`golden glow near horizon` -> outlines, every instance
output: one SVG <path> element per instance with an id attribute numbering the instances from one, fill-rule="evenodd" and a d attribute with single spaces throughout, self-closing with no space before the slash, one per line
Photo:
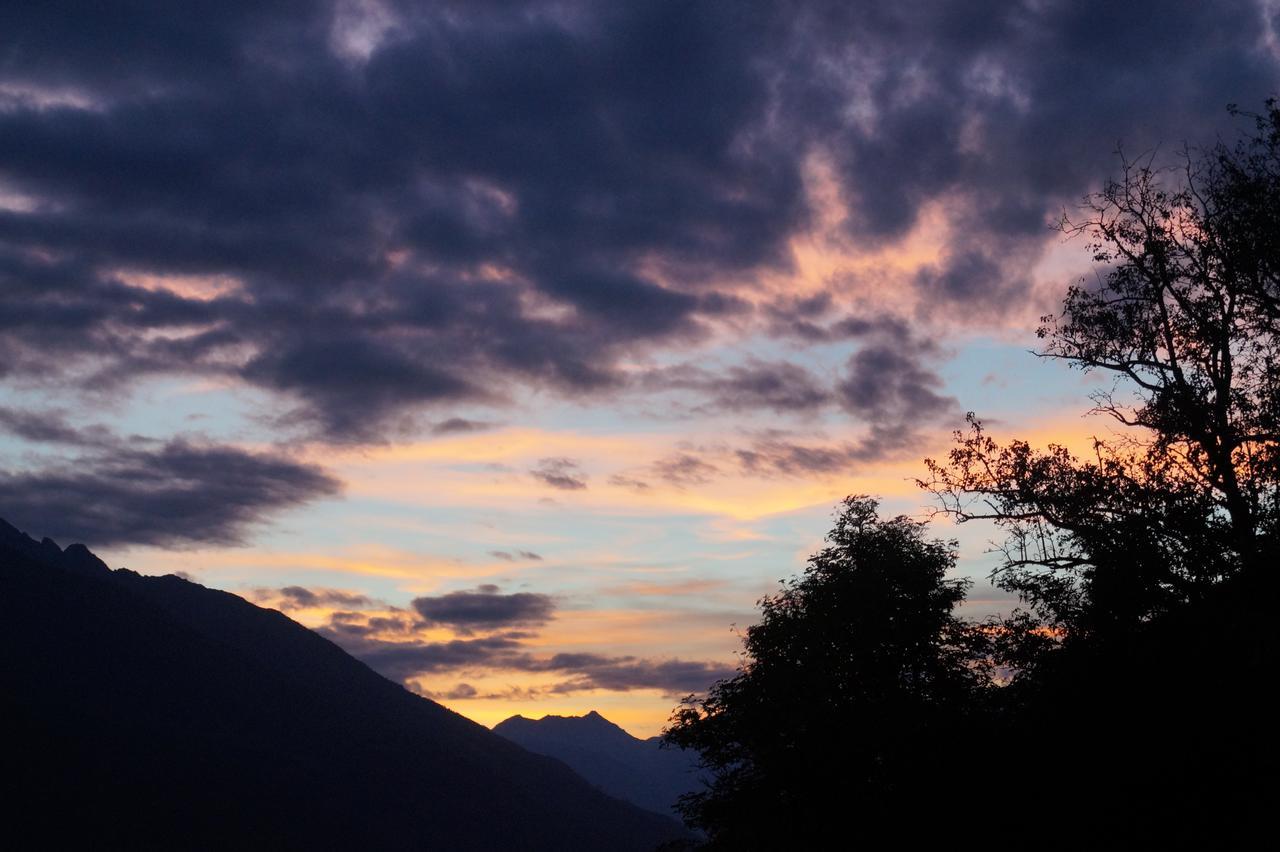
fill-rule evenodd
<path id="1" fill-rule="evenodd" d="M 500 657 L 408 676 L 407 685 L 488 726 L 512 715 L 579 715 L 594 709 L 641 737 L 657 733 L 676 705 L 676 690 L 628 684 L 617 688 L 589 688 L 572 672 L 530 670 L 557 654 L 588 654 L 652 664 L 676 660 L 733 668 L 742 629 L 754 619 L 756 601 L 781 579 L 802 569 L 808 555 L 820 546 L 833 505 L 849 493 L 877 494 L 893 510 L 919 514 L 929 502 L 916 485 L 924 456 L 943 458 L 951 445 L 949 426 L 929 426 L 916 442 L 885 458 L 823 469 L 750 469 L 740 455 L 774 439 L 821 453 L 856 447 L 868 428 L 852 418 L 777 430 L 772 418 L 630 419 L 611 411 L 602 426 L 580 427 L 563 417 L 369 446 L 311 445 L 297 456 L 326 468 L 343 482 L 343 496 L 324 513 L 282 521 L 284 529 L 243 548 L 208 548 L 177 552 L 133 547 L 115 560 L 148 573 L 186 572 L 203 582 L 244 593 L 313 627 L 325 628 L 342 606 L 288 607 L 270 591 L 291 585 L 342 590 L 371 599 L 353 619 L 409 617 L 413 598 L 491 586 L 505 594 L 538 593 L 555 599 L 555 616 L 531 629 L 518 628 L 519 665 L 505 668 Z M 939 259 L 951 226 L 946 201 L 926 204 L 909 236 L 880 247 L 853 246 L 843 230 L 845 211 L 829 163 L 815 156 L 806 165 L 806 182 L 817 216 L 812 230 L 792 238 L 793 270 L 758 275 L 748 287 L 722 286 L 751 302 L 824 294 L 850 310 L 874 302 L 883 291 L 900 294 L 892 312 L 905 318 L 923 309 L 914 288 L 894 286 Z M 1085 452 L 1107 423 L 1079 418 L 1080 403 L 1065 403 L 1034 420 L 993 421 L 992 433 L 1042 444 L 1048 439 Z M 238 281 L 222 278 L 156 276 L 120 271 L 120 279 L 134 286 L 207 300 L 236 292 Z M 406 632 L 370 633 L 367 638 L 408 645 L 474 641 L 479 635 L 422 624 Z M 548 460 L 567 460 L 581 487 L 553 488 L 532 473 Z M 656 474 L 659 462 L 691 455 L 711 473 L 680 478 Z M 1058 246 L 1045 256 L 1038 278 L 1060 280 L 1074 255 Z M 705 352 L 731 344 L 744 330 L 725 326 L 701 344 Z M 998 338 L 1025 321 L 1005 316 L 990 330 Z M 189 394 L 228 392 L 218 381 L 202 380 Z M 653 365 L 641 359 L 633 365 L 637 375 Z"/>
<path id="2" fill-rule="evenodd" d="M 522 633 L 517 652 L 539 660 L 570 653 L 653 662 L 676 659 L 735 666 L 741 638 L 734 632 L 752 622 L 758 597 L 775 589 L 778 580 L 801 569 L 808 554 L 819 546 L 832 505 L 848 492 L 873 493 L 913 514 L 929 503 L 913 482 L 923 471 L 921 457 L 945 455 L 951 440 L 943 433 L 901 460 L 870 465 L 854 476 L 756 478 L 734 471 L 711 481 L 678 486 L 660 483 L 642 491 L 607 484 L 620 462 L 660 457 L 671 448 L 670 436 L 640 433 L 596 435 L 579 431 L 513 427 L 402 445 L 327 453 L 326 462 L 345 482 L 345 495 L 335 508 L 373 502 L 396 510 L 343 512 L 336 545 L 310 549 L 260 542 L 251 547 L 171 551 L 135 548 L 114 561 L 147 573 L 187 572 L 199 581 L 236 591 L 312 627 L 325 627 L 343 605 L 286 606 L 275 590 L 291 585 L 369 597 L 358 618 L 412 616 L 411 599 L 494 584 L 508 594 L 526 590 L 550 595 L 555 601 L 554 617 Z M 409 686 L 486 725 L 514 715 L 578 715 L 594 709 L 641 737 L 656 734 L 667 720 L 679 697 L 668 688 L 566 689 L 572 674 L 511 668 L 487 662 L 412 676 Z M 1084 453 L 1110 425 L 1096 418 L 1080 418 L 1073 410 L 1023 423 L 1022 428 L 996 422 L 991 429 L 998 437 L 1020 436 L 1039 446 L 1050 440 Z M 527 474 L 546 455 L 571 455 L 591 484 L 581 491 L 551 492 Z M 408 632 L 369 635 L 386 642 L 444 643 L 478 638 L 445 626 L 419 626 Z M 430 520 L 442 510 L 523 518 L 515 529 Z M 595 540 L 557 519 L 562 512 L 638 531 Z M 654 551 L 651 530 L 693 535 L 674 558 Z M 471 537 L 477 542 L 466 555 L 432 553 L 430 543 Z M 387 542 L 370 541 L 372 528 L 383 529 Z M 539 554 L 537 559 L 514 558 L 519 550 Z"/>
<path id="3" fill-rule="evenodd" d="M 675 660 L 716 665 L 724 672 L 736 664 L 740 629 L 753 621 L 756 602 L 820 546 L 833 505 L 850 492 L 877 495 L 893 510 L 919 514 L 929 501 L 916 485 L 925 456 L 944 457 L 951 445 L 950 426 L 933 424 L 895 454 L 871 460 L 794 470 L 749 467 L 741 455 L 775 441 L 825 454 L 849 451 L 867 434 L 854 417 L 777 428 L 776 417 L 629 417 L 597 407 L 591 428 L 575 424 L 569 412 L 554 418 L 366 446 L 310 445 L 297 456 L 327 469 L 343 482 L 343 496 L 324 513 L 287 519 L 282 530 L 243 547 L 172 551 L 133 547 L 115 560 L 148 573 L 179 571 L 281 609 L 308 626 L 325 629 L 340 619 L 367 626 L 372 618 L 403 626 L 366 632 L 365 639 L 398 647 L 471 642 L 503 631 L 476 632 L 414 622 L 412 599 L 490 587 L 503 594 L 534 593 L 554 600 L 554 615 L 539 624 L 514 628 L 511 653 L 412 674 L 407 685 L 486 725 L 514 715 L 579 715 L 594 709 L 641 737 L 657 733 L 675 706 L 678 691 L 636 683 L 598 689 L 570 670 L 536 670 L 557 654 L 581 654 L 654 665 Z M 868 307 L 906 319 L 928 308 L 917 289 L 902 284 L 919 270 L 941 262 L 955 212 L 946 198 L 924 204 L 909 235 L 879 246 L 855 245 L 847 235 L 845 207 L 830 162 L 816 154 L 806 161 L 805 182 L 815 216 L 810 229 L 791 238 L 792 269 L 758 273 L 746 285 L 724 280 L 716 286 L 754 304 L 824 294 L 841 311 Z M 992 433 L 1086 451 L 1109 424 L 1079 417 L 1080 403 L 1063 401 L 1033 419 L 993 420 Z M 132 286 L 204 300 L 236 294 L 241 283 L 227 277 L 160 276 L 120 269 L 118 279 Z M 368 598 L 351 613 L 332 603 L 301 607 L 272 591 L 294 585 Z M 1051 246 L 1033 276 L 1039 282 L 1060 282 L 1079 258 L 1078 247 Z M 734 345 L 746 331 L 729 320 L 698 345 L 706 355 Z M 993 317 L 988 339 L 1025 340 L 1026 317 Z M 556 488 L 533 473 L 551 460 L 581 484 Z M 659 464 L 686 456 L 696 459 L 694 476 L 663 476 Z M 545 300 L 527 305 L 531 316 L 559 317 L 564 306 Z M 188 394 L 228 393 L 225 380 L 200 379 Z M 982 377 L 968 376 L 966 385 L 1002 402 Z M 478 273 L 483 280 L 508 280 L 512 271 L 493 267 Z M 859 345 L 855 340 L 823 368 L 831 372 Z M 641 272 L 672 287 L 658 262 Z M 641 357 L 629 366 L 638 377 L 655 365 Z M 389 250 L 393 266 L 411 262 L 410 254 Z M 896 293 L 892 307 L 878 302 L 884 292 Z M 967 544 L 977 559 L 984 543 Z"/>

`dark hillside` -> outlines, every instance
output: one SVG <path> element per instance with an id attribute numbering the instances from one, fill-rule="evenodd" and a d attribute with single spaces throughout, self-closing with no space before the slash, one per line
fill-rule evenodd
<path id="1" fill-rule="evenodd" d="M 649 849 L 681 833 L 679 825 L 603 795 L 559 762 L 529 753 L 474 723 L 383 678 L 321 637 L 276 612 L 172 576 L 150 577 L 109 569 L 82 547 L 37 543 L 0 521 L 0 595 L 7 611 L 0 633 L 6 763 L 3 797 L 8 832 L 35 831 L 51 848 L 91 841 L 93 848 L 337 848 L 352 845 L 373 849 Z"/>

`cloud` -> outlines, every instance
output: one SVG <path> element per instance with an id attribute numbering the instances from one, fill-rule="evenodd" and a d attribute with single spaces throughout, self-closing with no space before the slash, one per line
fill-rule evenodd
<path id="1" fill-rule="evenodd" d="M 586 477 L 577 462 L 572 459 L 561 457 L 542 458 L 535 469 L 530 471 L 532 476 L 546 485 L 556 489 L 570 491 L 587 489 Z"/>
<path id="2" fill-rule="evenodd" d="M 929 364 L 940 356 L 937 345 L 916 335 L 899 317 L 848 315 L 834 322 L 822 320 L 831 303 L 828 297 L 781 304 L 778 311 L 804 314 L 811 326 L 804 331 L 816 340 L 857 340 L 858 346 L 845 365 L 844 373 L 831 389 L 820 386 L 810 374 L 794 365 L 751 362 L 739 372 L 729 371 L 728 386 L 738 390 L 729 394 L 723 381 L 693 367 L 662 371 L 652 380 L 719 394 L 719 405 L 729 408 L 764 405 L 782 411 L 839 405 L 866 428 L 854 441 L 802 440 L 785 430 L 768 429 L 751 436 L 746 444 L 727 441 L 705 447 L 683 442 L 678 450 L 637 470 L 612 475 L 609 483 L 641 493 L 651 488 L 650 480 L 658 479 L 680 488 L 702 485 L 729 473 L 763 477 L 824 477 L 848 472 L 862 465 L 892 459 L 919 446 L 927 427 L 959 416 L 959 405 L 953 397 L 943 394 L 944 382 Z"/>
<path id="3" fill-rule="evenodd" d="M 806 369 L 786 361 L 770 362 L 750 358 L 745 364 L 732 366 L 718 374 L 697 366 L 687 365 L 655 371 L 646 377 L 644 384 L 653 390 L 681 390 L 692 391 L 707 399 L 701 409 L 734 412 L 768 409 L 778 413 L 809 413 L 833 401 L 831 391 Z"/>
<path id="4" fill-rule="evenodd" d="M 444 435 L 479 432 L 494 428 L 495 424 L 487 422 L 470 420 L 458 417 L 453 417 L 437 423 L 430 428 L 433 435 Z"/>
<path id="5" fill-rule="evenodd" d="M 682 443 L 677 451 L 631 471 L 612 475 L 608 483 L 642 494 L 654 488 L 650 480 L 660 480 L 681 489 L 705 485 L 717 479 L 733 475 L 764 478 L 824 478 L 846 474 L 873 463 L 896 459 L 919 447 L 925 426 L 956 414 L 955 401 L 926 393 L 914 394 L 912 388 L 890 388 L 863 402 L 871 426 L 854 440 L 833 441 L 821 435 L 804 436 L 787 430 L 771 429 L 745 433 L 739 439 L 702 445 Z M 897 380 L 886 376 L 886 384 Z"/>
<path id="6" fill-rule="evenodd" d="M 371 607 L 375 604 L 368 596 L 361 593 L 329 588 L 309 588 L 295 585 L 276 589 L 266 588 L 254 588 L 249 596 L 255 601 L 273 606 L 282 611 L 310 608 L 332 608 L 359 609 Z"/>
<path id="7" fill-rule="evenodd" d="M 273 513 L 337 494 L 341 484 L 321 469 L 277 453 L 251 451 L 179 438 L 166 442 L 112 442 L 75 457 L 50 462 L 31 470 L 0 472 L 0 505 L 9 519 L 60 540 L 82 541 L 97 547 L 117 545 L 187 546 L 197 544 L 240 545 L 249 529 L 266 521 Z"/>
<path id="8" fill-rule="evenodd" d="M 484 392 L 462 377 L 432 365 L 431 360 L 402 345 L 386 344 L 369 336 L 357 337 L 334 328 L 329 334 L 284 342 L 256 355 L 243 366 L 239 374 L 253 383 L 301 397 L 305 402 L 291 417 L 316 424 L 329 436 L 363 440 L 375 438 L 380 430 L 392 427 L 392 416 L 405 413 L 421 403 L 482 399 Z"/>
<path id="9" fill-rule="evenodd" d="M 763 476 L 782 476 L 803 477 L 815 475 L 826 476 L 844 472 L 857 462 L 864 459 L 864 453 L 858 444 L 848 443 L 832 445 L 803 444 L 782 438 L 769 437 L 756 440 L 749 447 L 736 449 L 734 453 L 741 468 L 745 473 Z"/>
<path id="10" fill-rule="evenodd" d="M 5 316 L 26 314 L 8 342 L 27 370 L 50 369 L 54 351 L 121 376 L 152 370 L 216 370 L 297 401 L 294 419 L 334 439 L 367 440 L 400 427 L 424 405 L 499 399 L 507 377 L 577 393 L 615 383 L 617 358 L 635 341 L 676 339 L 702 333 L 695 314 L 721 314 L 733 300 L 672 289 L 639 272 L 637 258 L 651 248 L 686 269 L 779 262 L 788 228 L 779 200 L 799 218 L 799 181 L 769 165 L 769 150 L 734 148 L 731 130 L 763 107 L 764 84 L 746 62 L 745 42 L 710 51 L 722 22 L 701 12 L 681 15 L 684 62 L 661 72 L 618 76 L 619 62 L 639 64 L 671 22 L 670 12 L 606 12 L 597 37 L 557 16 L 515 14 L 510 20 L 422 4 L 361 64 L 333 55 L 325 6 L 201 15 L 199 46 L 219 45 L 202 65 L 188 18 L 159 11 L 139 27 L 159 40 L 141 40 L 112 21 L 22 13 L 5 22 L 16 60 L 5 65 L 6 84 L 28 91 L 76 88 L 83 97 L 49 110 L 37 99 L 8 99 L 0 113 L 4 180 L 38 201 L 31 210 L 4 212 L 4 229 L 17 243 L 6 259 L 24 285 L 0 309 Z M 113 275 L 121 267 L 163 275 L 226 275 L 239 282 L 236 291 L 212 301 L 145 289 Z M 114 32 L 137 53 L 106 74 L 88 31 L 105 40 Z M 73 270 L 61 261 L 30 260 L 34 245 L 80 259 Z M 716 92 L 720 107 L 714 120 L 701 105 Z M 67 343 L 46 337 L 54 327 L 75 333 Z M 537 311 L 539 303 L 561 308 L 559 319 Z M 595 93 L 581 84 L 592 77 L 608 83 Z M 59 281 L 53 292 L 34 286 L 39 278 Z"/>
<path id="11" fill-rule="evenodd" d="M 501 560 L 506 561 L 524 560 L 527 561 L 541 561 L 543 557 L 536 553 L 524 550 L 507 551 L 499 550 L 489 551 L 489 555 Z"/>
<path id="12" fill-rule="evenodd" d="M 319 631 L 341 645 L 349 652 L 383 675 L 394 680 L 403 681 L 422 675 L 449 671 L 494 668 L 518 668 L 526 657 L 518 651 L 522 646 L 518 640 L 500 636 L 459 639 L 440 642 L 391 642 L 376 640 L 357 640 L 328 628 Z"/>
<path id="13" fill-rule="evenodd" d="M 322 630 L 337 641 L 353 641 L 386 636 L 413 637 L 427 626 L 420 619 L 395 607 L 391 607 L 384 614 L 339 610 L 330 613 L 328 623 Z"/>
<path id="14" fill-rule="evenodd" d="M 614 474 L 610 476 L 608 481 L 610 485 L 626 488 L 637 493 L 643 493 L 651 490 L 651 485 L 647 482 L 636 477 L 623 474 Z"/>
<path id="15" fill-rule="evenodd" d="M 525 592 L 503 594 L 494 584 L 483 584 L 473 590 L 453 592 L 438 596 L 426 596 L 413 599 L 411 606 L 427 623 L 447 626 L 464 633 L 482 630 L 541 625 L 552 618 L 555 606 L 549 595 Z"/>
<path id="16" fill-rule="evenodd" d="M 463 700 L 475 698 L 479 696 L 478 690 L 472 685 L 465 683 L 459 683 L 451 689 L 443 692 L 437 692 L 423 691 L 424 697 L 439 701 L 454 700 Z"/>
<path id="17" fill-rule="evenodd" d="M 1263 44 L 1260 5 L 1241 0 L 1218 3 L 987 3 L 979 10 L 948 3 L 757 3 L 746 14 L 734 4 L 593 4 L 569 1 L 501 4 L 396 3 L 393 26 L 335 15 L 329 4 L 222 3 L 197 12 L 174 4 L 136 12 L 24 4 L 5 16 L 6 61 L 0 76 L 0 198 L 22 199 L 0 207 L 0 376 L 73 387 L 127 384 L 154 373 L 209 374 L 267 391 L 292 408 L 284 422 L 332 441 L 372 441 L 422 427 L 423 412 L 460 404 L 500 405 L 525 386 L 575 397 L 622 389 L 629 357 L 702 342 L 717 323 L 758 321 L 791 338 L 835 333 L 815 302 L 751 316 L 755 282 L 793 271 L 792 239 L 816 225 L 806 188 L 807 163 L 823 160 L 843 206 L 838 238 L 854 253 L 899 245 L 929 210 L 939 211 L 942 245 L 923 268 L 868 287 L 873 304 L 919 303 L 927 321 L 987 323 L 1031 298 L 1028 271 L 1052 240 L 1044 224 L 1111 170 L 1115 139 L 1139 149 L 1224 128 L 1226 102 L 1257 103 L 1275 88 L 1276 56 Z M 797 411 L 817 404 L 824 391 L 787 366 L 755 364 L 721 376 L 711 394 L 718 404 Z"/>
<path id="18" fill-rule="evenodd" d="M 708 688 L 716 679 L 732 676 L 733 668 L 719 663 L 583 653 L 544 653 L 528 641 L 539 637 L 537 630 L 554 616 L 554 601 L 549 595 L 524 592 L 504 595 L 496 585 L 484 584 L 475 589 L 417 598 L 411 604 L 412 613 L 394 608 L 384 611 L 336 611 L 316 630 L 383 675 L 421 690 L 418 680 L 448 675 L 478 677 L 497 672 L 556 675 L 558 679 L 550 685 L 521 687 L 525 698 L 544 693 L 558 694 L 599 689 L 613 691 L 656 690 L 672 698 Z M 424 692 L 438 698 L 502 697 L 468 692 L 459 686 L 441 693 Z M 443 640 L 436 638 L 441 627 L 455 635 Z"/>
<path id="19" fill-rule="evenodd" d="M 720 472 L 718 467 L 689 452 L 679 452 L 653 462 L 649 469 L 657 477 L 677 486 L 706 484 Z"/>
<path id="20" fill-rule="evenodd" d="M 592 690 L 624 692 L 634 690 L 655 690 L 673 698 L 707 689 L 714 681 L 732 676 L 735 670 L 731 666 L 709 662 L 674 659 L 656 660 L 625 656 L 612 656 L 584 653 L 562 653 L 543 656 L 529 653 L 519 639 L 503 635 L 434 642 L 394 642 L 357 639 L 323 628 L 321 632 L 343 645 L 349 652 L 385 676 L 401 681 L 452 672 L 512 671 L 564 675 L 567 679 L 546 688 L 546 692 L 561 694 Z"/>
<path id="21" fill-rule="evenodd" d="M 675 659 L 665 660 L 647 660 L 628 656 L 610 657 L 593 654 L 557 654 L 546 661 L 544 670 L 571 673 L 573 677 L 552 687 L 551 692 L 566 693 L 596 689 L 615 691 L 628 691 L 638 689 L 654 689 L 672 697 L 705 691 L 716 681 L 732 677 L 736 670 L 729 665 Z"/>
<path id="22" fill-rule="evenodd" d="M 846 375 L 837 387 L 841 403 L 846 410 L 873 424 L 906 424 L 926 422 L 956 409 L 957 403 L 953 398 L 940 394 L 944 383 L 938 375 L 921 367 L 908 346 L 889 343 L 875 343 L 862 348 L 849 359 Z"/>
<path id="23" fill-rule="evenodd" d="M 63 411 L 51 410 L 41 411 L 21 410 L 0 406 L 0 431 L 6 432 L 28 442 L 60 444 L 74 446 L 93 446 L 110 440 L 110 433 L 101 426 L 81 428 L 72 425 Z"/>

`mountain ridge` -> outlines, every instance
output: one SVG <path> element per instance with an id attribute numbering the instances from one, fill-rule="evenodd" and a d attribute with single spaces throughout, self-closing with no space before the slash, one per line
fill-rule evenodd
<path id="1" fill-rule="evenodd" d="M 493 731 L 534 752 L 561 760 L 603 791 L 656 813 L 673 816 L 677 796 L 698 789 L 697 756 L 662 746 L 661 737 L 637 738 L 593 709 L 583 716 L 547 715 L 535 720 L 517 714 L 495 725 Z"/>
<path id="2" fill-rule="evenodd" d="M 687 836 L 680 826 L 600 793 L 559 761 L 534 755 L 455 713 L 383 678 L 327 640 L 277 612 L 175 576 L 145 577 L 125 569 L 111 570 L 85 547 L 35 540 L 0 520 L 0 589 L 11 613 L 0 621 L 0 660 L 9 682 L 0 703 L 13 768 L 0 787 L 10 827 L 36 824 L 52 843 L 92 837 L 97 848 L 304 848 L 350 842 L 381 849 L 644 849 Z"/>

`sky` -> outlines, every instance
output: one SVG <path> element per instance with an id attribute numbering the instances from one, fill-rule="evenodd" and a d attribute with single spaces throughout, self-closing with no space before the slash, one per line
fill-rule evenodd
<path id="1" fill-rule="evenodd" d="M 1033 356 L 1039 317 L 1056 309 L 1068 285 L 1095 276 L 1088 246 L 1053 227 L 1129 159 L 1208 145 L 1241 129 L 1226 106 L 1257 107 L 1280 88 L 1279 14 L 1274 2 L 668 2 L 623 3 L 357 0 L 86 4 L 49 1 L 0 9 L 0 516 L 35 536 L 85 542 L 114 567 L 184 576 L 284 611 L 405 685 L 481 722 L 596 710 L 640 736 L 657 733 L 680 698 L 732 673 L 757 603 L 819 548 L 842 496 L 877 495 L 884 513 L 926 518 L 936 506 L 914 482 L 974 410 L 996 436 L 1079 445 L 1110 427 L 1085 415 L 1096 379 Z M 976 617 L 1012 605 L 986 582 L 993 530 L 933 519 L 935 534 L 960 541 L 958 574 L 976 579 L 965 612 Z"/>

